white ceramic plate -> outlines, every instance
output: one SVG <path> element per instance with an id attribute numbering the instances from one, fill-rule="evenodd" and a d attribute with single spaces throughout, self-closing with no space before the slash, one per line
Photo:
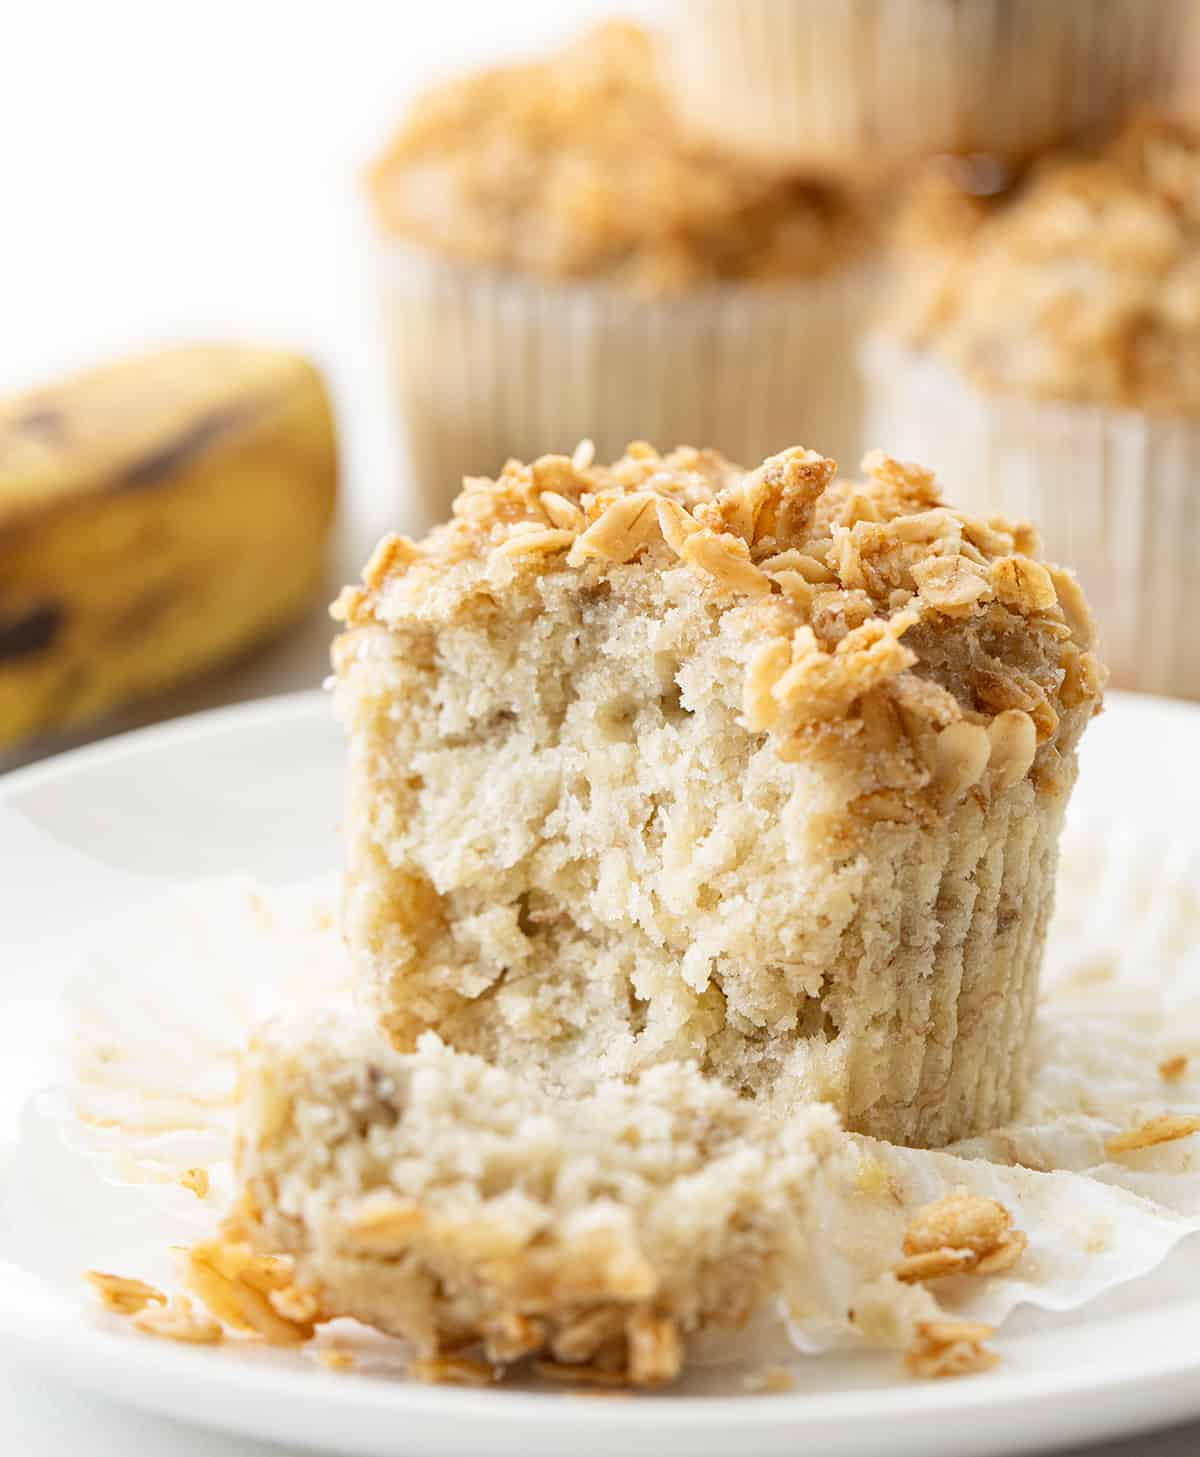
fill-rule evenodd
<path id="1" fill-rule="evenodd" d="M 188 1348 L 138 1337 L 95 1314 L 76 1280 L 24 1264 L 0 1221 L 0 1337 L 16 1355 L 48 1361 L 62 1377 L 146 1408 L 232 1431 L 343 1453 L 537 1457 L 740 1453 L 911 1454 L 927 1457 L 1031 1451 L 1147 1429 L 1200 1414 L 1200 1249 L 1186 1241 L 1156 1274 L 1071 1315 L 1017 1314 L 996 1342 L 1005 1359 L 994 1372 L 964 1380 L 920 1385 L 897 1376 L 894 1357 L 838 1355 L 798 1362 L 794 1391 L 769 1397 L 739 1394 L 738 1372 L 701 1372 L 675 1394 L 596 1400 L 554 1391 L 432 1389 L 368 1372 L 331 1373 L 296 1353 L 238 1347 Z M 47 1076 L 58 965 L 54 950 L 65 932 L 146 893 L 146 880 L 246 870 L 271 883 L 284 883 L 336 866 L 342 749 L 325 700 L 313 694 L 267 701 L 146 730 L 0 778 L 0 1153 L 23 1098 Z M 1152 830 L 1200 810 L 1200 707 L 1118 696 L 1089 734 L 1077 804 Z"/>

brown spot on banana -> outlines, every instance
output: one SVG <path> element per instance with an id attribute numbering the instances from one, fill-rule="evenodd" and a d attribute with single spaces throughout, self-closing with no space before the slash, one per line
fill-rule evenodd
<path id="1" fill-rule="evenodd" d="M 131 463 L 112 484 L 115 491 L 139 490 L 167 483 L 175 473 L 186 468 L 192 458 L 201 456 L 224 436 L 232 436 L 269 410 L 272 402 L 259 399 L 244 404 L 226 407 L 199 420 L 151 453 Z"/>
<path id="2" fill-rule="evenodd" d="M 6 613 L 0 608 L 0 665 L 9 659 L 25 658 L 49 649 L 54 643 L 63 625 L 66 614 L 61 602 L 45 601 L 16 614 Z"/>

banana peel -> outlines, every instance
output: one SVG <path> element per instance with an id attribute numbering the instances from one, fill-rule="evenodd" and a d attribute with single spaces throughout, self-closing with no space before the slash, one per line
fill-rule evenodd
<path id="1" fill-rule="evenodd" d="M 337 463 L 333 418 L 320 375 L 307 361 L 289 353 L 244 345 L 184 345 L 125 360 L 0 403 L 0 747 L 100 718 L 121 705 L 165 689 L 243 653 L 281 630 L 309 606 L 318 590 L 336 493 Z"/>

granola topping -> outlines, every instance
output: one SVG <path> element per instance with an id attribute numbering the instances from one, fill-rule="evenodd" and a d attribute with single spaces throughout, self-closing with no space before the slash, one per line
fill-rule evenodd
<path id="1" fill-rule="evenodd" d="M 1010 1213 L 999 1203 L 970 1193 L 961 1188 L 918 1210 L 903 1236 L 903 1258 L 894 1268 L 895 1277 L 905 1283 L 916 1283 L 953 1274 L 991 1275 L 1006 1272 L 1016 1264 L 1027 1246 L 1025 1233 L 1013 1229 Z"/>
<path id="2" fill-rule="evenodd" d="M 1149 114 L 1138 117 L 1100 152 L 1055 156 L 1006 190 L 987 198 L 958 193 L 940 169 L 918 187 L 900 227 L 899 248 L 907 273 L 896 326 L 909 345 L 935 351 L 986 390 L 1038 398 L 1082 401 L 1194 417 L 1200 406 L 1200 136 L 1182 120 Z"/>
<path id="3" fill-rule="evenodd" d="M 132 1324 L 143 1333 L 187 1344 L 217 1344 L 223 1340 L 223 1329 L 219 1322 L 195 1308 L 192 1301 L 186 1294 L 175 1295 L 164 1305 L 149 1305 L 133 1315 Z"/>
<path id="4" fill-rule="evenodd" d="M 346 589 L 333 610 L 353 630 L 387 622 L 391 605 L 426 596 L 461 607 L 499 593 L 534 591 L 543 574 L 575 571 L 591 582 L 620 569 L 688 571 L 721 612 L 739 613 L 747 646 L 743 708 L 746 728 L 771 735 L 783 760 L 801 759 L 833 734 L 902 755 L 863 799 L 877 816 L 893 817 L 904 794 L 927 785 L 934 802 L 946 809 L 969 793 L 1000 794 L 1030 776 L 1048 791 L 1058 785 L 1057 764 L 1099 702 L 1105 673 L 1090 648 L 1094 633 L 1086 602 L 1072 574 L 1038 560 L 1036 535 L 1027 524 L 971 518 L 944 505 L 931 472 L 875 451 L 864 460 L 865 482 L 835 481 L 835 462 L 798 446 L 745 473 L 713 452 L 683 447 L 666 456 L 637 441 L 611 467 L 592 463 L 590 451 L 507 464 L 497 480 L 467 479 L 451 520 L 421 542 L 389 537 L 375 550 L 360 587 Z M 926 655 L 948 663 L 956 635 L 968 660 L 934 677 L 925 666 Z M 355 650 L 353 631 L 340 641 L 334 656 Z"/>
<path id="5" fill-rule="evenodd" d="M 164 1292 L 151 1285 L 139 1280 L 93 1270 L 86 1272 L 84 1278 L 96 1293 L 107 1310 L 123 1315 L 134 1315 L 152 1304 L 161 1306 L 166 1304 L 167 1298 Z"/>
<path id="6" fill-rule="evenodd" d="M 846 190 L 729 156 L 695 138 L 678 124 L 662 89 L 651 37 L 633 25 L 610 23 L 580 37 L 552 56 L 459 78 L 419 99 L 368 180 L 376 217 L 386 231 L 455 259 L 559 280 L 602 277 L 634 290 L 665 294 L 724 280 L 770 282 L 814 275 L 842 264 L 865 240 L 867 211 Z"/>
<path id="7" fill-rule="evenodd" d="M 294 1287 L 292 1263 L 287 1257 L 260 1255 L 243 1242 L 227 1239 L 215 1239 L 197 1244 L 188 1251 L 187 1274 L 189 1287 L 221 1322 L 235 1329 L 260 1336 L 272 1345 L 300 1345 L 313 1335 L 315 1315 L 306 1314 L 303 1319 L 294 1319 L 285 1311 L 298 1308 L 289 1297 Z"/>
<path id="8" fill-rule="evenodd" d="M 983 1344 L 994 1332 L 991 1326 L 975 1322 L 938 1320 L 918 1323 L 915 1335 L 904 1356 L 904 1364 L 910 1374 L 919 1378 L 934 1379 L 971 1374 L 988 1370 L 997 1364 L 1000 1357 Z"/>
<path id="9" fill-rule="evenodd" d="M 1109 1137 L 1104 1144 L 1106 1154 L 1113 1156 L 1177 1140 L 1188 1136 L 1200 1130 L 1200 1116 L 1164 1113 L 1148 1119 L 1133 1128 Z"/>

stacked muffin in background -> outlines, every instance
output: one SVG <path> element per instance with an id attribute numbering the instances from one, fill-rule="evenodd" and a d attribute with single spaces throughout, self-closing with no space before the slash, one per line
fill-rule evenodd
<path id="1" fill-rule="evenodd" d="M 370 177 L 373 211 L 383 242 L 379 280 L 424 526 L 443 516 L 465 475 L 492 475 L 507 458 L 569 452 L 588 436 L 602 458 L 616 458 L 631 439 L 712 444 L 738 460 L 758 460 L 800 438 L 818 439 L 829 451 L 858 451 L 862 418 L 853 345 L 870 295 L 870 211 L 852 189 L 723 153 L 679 126 L 659 82 L 652 39 L 633 26 L 612 24 L 593 31 L 547 59 L 505 66 L 450 83 L 419 101 Z"/>
<path id="2" fill-rule="evenodd" d="M 1051 553 L 1076 565 L 1099 615 L 1116 683 L 1161 693 L 1200 696 L 1200 650 L 1193 629 L 1200 603 L 1194 559 L 1200 533 L 1200 288 L 1200 138 L 1181 122 L 1145 115 L 1091 152 L 1050 156 L 995 197 L 969 200 L 934 182 L 913 192 L 897 232 L 901 262 L 892 309 L 866 352 L 872 381 L 869 430 L 963 483 L 967 507 L 1038 520 Z"/>
<path id="3" fill-rule="evenodd" d="M 457 79 L 420 99 L 369 176 L 383 309 L 421 528 L 444 514 L 463 476 L 493 474 L 506 458 L 570 452 L 583 437 L 612 459 L 633 439 L 712 444 L 734 460 L 755 461 L 801 439 L 852 466 L 865 448 L 879 443 L 952 472 L 972 509 L 1044 521 L 1049 555 L 1076 563 L 1097 607 L 1119 685 L 1200 695 L 1200 648 L 1189 647 L 1186 554 L 1195 533 L 1186 481 L 1200 448 L 1187 371 L 1200 331 L 1193 225 L 1196 142 L 1177 121 L 1128 122 L 1130 108 L 1167 97 L 1196 28 L 1194 0 L 670 0 L 655 38 L 630 24 L 607 24 L 546 57 Z"/>

